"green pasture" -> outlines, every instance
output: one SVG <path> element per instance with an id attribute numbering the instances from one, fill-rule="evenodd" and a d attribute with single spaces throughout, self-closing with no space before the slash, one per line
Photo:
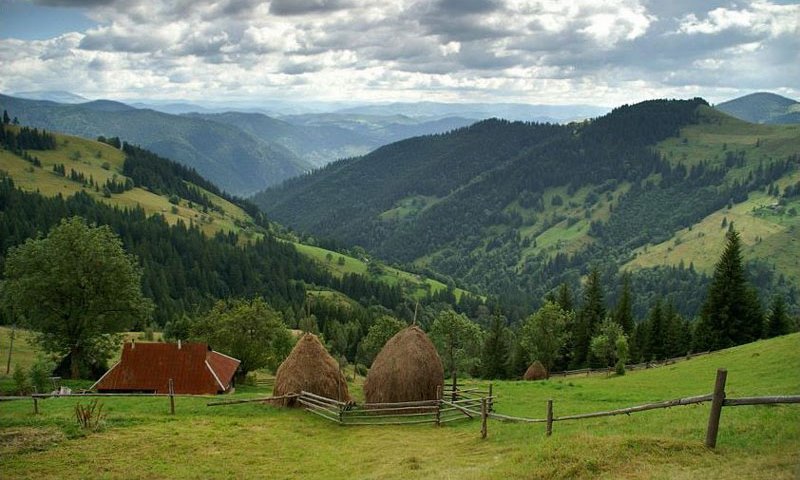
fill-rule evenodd
<path id="1" fill-rule="evenodd" d="M 543 424 L 510 424 L 489 420 L 487 439 L 481 441 L 479 421 L 466 421 L 449 425 L 342 427 L 298 409 L 282 409 L 256 403 L 207 408 L 205 398 L 178 397 L 175 416 L 170 415 L 168 399 L 103 398 L 104 427 L 97 431 L 80 430 L 73 417 L 76 399 L 60 398 L 40 401 L 40 415 L 34 415 L 31 401 L 0 402 L 0 470 L 5 478 L 303 478 L 335 479 L 372 478 L 402 479 L 417 478 L 488 479 L 525 478 L 797 478 L 800 468 L 800 405 L 725 407 L 716 451 L 703 447 L 709 405 L 703 404 L 588 420 L 555 422 L 553 437 L 546 437 Z M 547 399 L 553 399 L 555 416 L 623 407 L 711 392 L 717 367 L 728 368 L 728 397 L 759 395 L 800 394 L 800 334 L 792 334 L 652 369 L 630 372 L 623 377 L 601 375 L 568 377 L 541 382 L 502 381 L 494 383 L 498 413 L 542 418 Z M 234 399 L 270 394 L 266 390 L 245 387 L 233 395 Z"/>

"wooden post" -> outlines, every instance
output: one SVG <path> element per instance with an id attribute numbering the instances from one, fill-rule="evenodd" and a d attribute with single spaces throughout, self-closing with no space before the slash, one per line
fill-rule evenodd
<path id="1" fill-rule="evenodd" d="M 15 339 L 15 326 L 17 325 L 13 324 L 11 329 L 9 350 L 7 359 L 6 372 L 7 376 L 10 372 L 10 367 L 12 355 L 14 339 Z"/>
<path id="2" fill-rule="evenodd" d="M 546 434 L 548 437 L 552 435 L 553 415 L 553 400 L 549 399 L 547 402 L 546 423 Z"/>
<path id="3" fill-rule="evenodd" d="M 489 411 L 492 412 L 493 410 L 493 385 L 494 384 L 490 383 L 488 388 L 489 406 Z"/>
<path id="4" fill-rule="evenodd" d="M 454 366 L 452 373 L 452 396 L 451 401 L 453 402 L 457 401 L 458 398 L 457 393 L 457 370 Z"/>
<path id="5" fill-rule="evenodd" d="M 31 398 L 33 399 L 34 407 L 34 414 L 37 415 L 39 414 L 38 402 L 38 398 L 34 396 Z"/>
<path id="6" fill-rule="evenodd" d="M 175 413 L 174 396 L 174 385 L 173 380 L 171 377 L 168 382 L 169 395 L 170 405 L 170 414 L 174 415 Z"/>
<path id="7" fill-rule="evenodd" d="M 442 398 L 442 385 L 437 385 L 436 391 L 437 407 L 435 417 L 435 422 L 437 427 L 441 425 L 441 410 L 442 402 L 441 404 Z"/>
<path id="8" fill-rule="evenodd" d="M 725 388 L 727 373 L 727 369 L 718 369 L 717 372 L 715 386 L 712 398 L 712 402 L 705 442 L 705 446 L 709 448 L 715 448 L 719 426 L 720 418 L 725 397 Z"/>
<path id="9" fill-rule="evenodd" d="M 481 398 L 481 438 L 483 439 L 487 438 L 487 419 L 488 415 L 487 408 L 487 403 L 486 398 Z"/>

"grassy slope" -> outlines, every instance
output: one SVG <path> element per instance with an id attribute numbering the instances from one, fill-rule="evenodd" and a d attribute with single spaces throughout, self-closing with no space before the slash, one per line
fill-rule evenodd
<path id="1" fill-rule="evenodd" d="M 242 232 L 241 228 L 236 225 L 249 220 L 247 214 L 240 208 L 213 194 L 206 192 L 215 204 L 221 207 L 223 213 L 215 212 L 203 213 L 198 207 L 190 208 L 187 201 L 181 201 L 175 214 L 166 196 L 160 196 L 140 188 L 136 188 L 108 198 L 90 188 L 86 188 L 68 178 L 70 170 L 82 173 L 89 179 L 90 175 L 96 182 L 103 184 L 114 175 L 119 179 L 124 179 L 122 172 L 124 157 L 122 152 L 106 144 L 76 137 L 56 134 L 58 145 L 57 150 L 45 151 L 31 151 L 30 154 L 39 158 L 43 168 L 36 168 L 21 158 L 5 150 L 0 150 L 0 169 L 8 173 L 19 188 L 30 191 L 38 191 L 45 196 L 54 196 L 58 194 L 69 196 L 83 190 L 98 200 L 124 208 L 141 207 L 149 214 L 162 214 L 172 225 L 181 220 L 187 224 L 191 221 L 199 225 L 208 235 L 221 231 Z M 62 177 L 53 173 L 54 164 L 64 164 L 67 172 L 67 177 Z M 106 171 L 102 166 L 106 161 L 109 167 Z"/>
<path id="2" fill-rule="evenodd" d="M 299 252 L 312 258 L 334 275 L 340 277 L 348 273 L 366 275 L 368 270 L 367 263 L 360 259 L 324 249 L 319 247 L 306 245 L 294 242 L 295 246 Z M 393 285 L 400 284 L 404 291 L 410 292 L 413 297 L 421 298 L 430 293 L 436 292 L 448 288 L 445 284 L 434 279 L 430 279 L 385 265 L 381 265 L 382 273 L 378 275 L 370 275 L 375 279 Z M 465 291 L 455 287 L 454 293 L 458 300 Z M 341 256 L 345 261 L 343 265 L 338 263 Z"/>
<path id="3" fill-rule="evenodd" d="M 654 411 L 619 417 L 555 423 L 553 437 L 546 438 L 543 425 L 489 423 L 489 439 L 481 441 L 477 421 L 442 427 L 340 427 L 298 410 L 284 410 L 253 404 L 208 409 L 202 399 L 178 398 L 176 416 L 170 417 L 166 399 L 140 400 L 118 398 L 105 400 L 106 430 L 85 435 L 73 426 L 72 413 L 75 401 L 55 398 L 41 403 L 41 416 L 33 417 L 30 402 L 0 403 L 0 468 L 7 478 L 82 477 L 129 478 L 265 477 L 270 478 L 462 478 L 796 478 L 800 470 L 800 405 L 725 408 L 716 451 L 708 451 L 702 445 L 709 404 Z M 728 367 L 728 396 L 800 393 L 800 333 L 735 348 L 658 369 L 630 373 L 623 377 L 574 378 L 537 383 L 495 382 L 498 412 L 543 417 L 546 398 L 554 399 L 556 415 L 597 410 L 710 392 L 717 367 Z M 235 395 L 255 395 L 253 391 Z"/>
<path id="4" fill-rule="evenodd" d="M 723 220 L 732 221 L 742 236 L 745 258 L 765 260 L 775 265 L 776 269 L 797 283 L 800 282 L 800 216 L 789 213 L 792 208 L 800 212 L 800 199 L 794 199 L 782 208 L 775 208 L 779 198 L 760 192 L 751 192 L 747 201 L 713 213 L 691 227 L 676 232 L 672 239 L 656 245 L 646 245 L 634 251 L 636 257 L 624 267 L 633 269 L 664 265 L 693 264 L 698 270 L 710 272 L 720 253 L 717 247 L 709 248 L 709 241 L 713 245 L 722 245 L 725 230 L 721 227 Z M 800 153 L 800 125 L 755 125 L 740 121 L 708 108 L 705 113 L 710 122 L 683 129 L 680 139 L 670 139 L 660 144 L 659 148 L 671 161 L 694 165 L 704 159 L 716 165 L 724 161 L 725 151 L 744 152 L 747 163 L 744 167 L 733 169 L 728 176 L 728 180 L 743 178 L 762 161 L 767 162 L 771 159 L 782 159 L 791 154 Z M 788 185 L 800 181 L 800 171 L 795 170 L 776 182 L 782 191 Z"/>

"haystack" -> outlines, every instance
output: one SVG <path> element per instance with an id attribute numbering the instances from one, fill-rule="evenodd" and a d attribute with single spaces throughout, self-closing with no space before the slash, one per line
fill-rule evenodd
<path id="1" fill-rule="evenodd" d="M 549 377 L 547 370 L 542 363 L 537 359 L 533 364 L 531 364 L 527 370 L 524 375 L 524 380 L 543 380 Z"/>
<path id="2" fill-rule="evenodd" d="M 273 396 L 280 396 L 305 391 L 329 398 L 345 402 L 351 401 L 346 381 L 337 363 L 314 334 L 306 333 L 299 339 L 291 352 L 277 370 L 273 391 Z M 292 406 L 297 403 L 293 397 L 279 402 L 283 405 Z"/>
<path id="3" fill-rule="evenodd" d="M 437 388 L 443 385 L 444 376 L 442 363 L 434 346 L 422 330 L 415 325 L 403 329 L 390 339 L 376 357 L 365 380 L 364 391 L 367 403 L 391 403 L 437 399 Z"/>

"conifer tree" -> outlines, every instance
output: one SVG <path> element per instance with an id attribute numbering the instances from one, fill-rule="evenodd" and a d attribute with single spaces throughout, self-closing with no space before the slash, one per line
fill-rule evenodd
<path id="1" fill-rule="evenodd" d="M 629 336 L 633 334 L 634 326 L 634 322 L 632 310 L 632 304 L 633 302 L 630 283 L 630 274 L 626 273 L 623 276 L 622 290 L 620 298 L 614 313 L 614 319 L 623 329 L 625 334 Z"/>
<path id="2" fill-rule="evenodd" d="M 606 313 L 603 296 L 603 292 L 600 277 L 599 269 L 595 265 L 589 273 L 584 291 L 584 301 L 579 314 L 579 322 L 577 322 L 575 348 L 575 353 L 573 361 L 576 366 L 582 366 L 587 363 L 591 339 L 596 332 L 597 326 L 605 319 Z"/>
<path id="3" fill-rule="evenodd" d="M 555 301 L 565 312 L 574 311 L 574 305 L 572 292 L 570 287 L 568 283 L 564 282 L 559 287 L 557 295 Z"/>
<path id="4" fill-rule="evenodd" d="M 754 341 L 761 336 L 763 325 L 763 315 L 760 303 L 756 293 L 746 280 L 742 259 L 741 240 L 732 223 L 726 236 L 727 240 L 725 248 L 715 268 L 705 302 L 701 310 L 699 324 L 696 330 L 699 334 L 695 340 L 696 346 L 702 349 L 716 350 Z"/>
<path id="5" fill-rule="evenodd" d="M 509 359 L 509 353 L 508 334 L 504 318 L 500 315 L 496 314 L 491 317 L 489 328 L 484 342 L 482 354 L 483 358 L 482 363 L 484 377 L 492 379 L 505 377 L 507 364 Z"/>
<path id="6" fill-rule="evenodd" d="M 776 295 L 773 299 L 768 318 L 767 319 L 765 331 L 765 337 L 770 338 L 786 334 L 790 332 L 789 320 L 784 299 L 781 295 Z"/>

